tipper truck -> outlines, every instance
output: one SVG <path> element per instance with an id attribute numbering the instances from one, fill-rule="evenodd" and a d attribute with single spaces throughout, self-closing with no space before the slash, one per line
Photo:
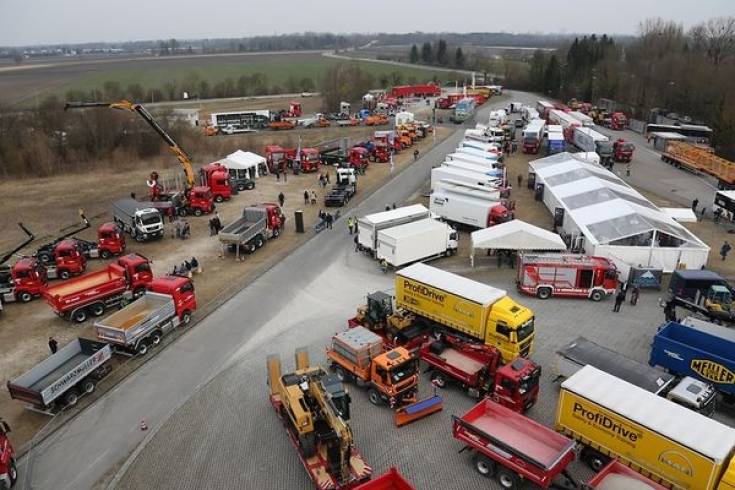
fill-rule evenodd
<path id="1" fill-rule="evenodd" d="M 677 167 L 682 167 L 691 171 L 697 171 L 711 175 L 718 179 L 718 188 L 722 190 L 735 188 L 735 163 L 718 156 L 704 148 L 699 147 L 692 144 L 679 141 L 670 141 L 661 156 L 662 160 Z"/>
<path id="2" fill-rule="evenodd" d="M 44 289 L 42 293 L 45 299 L 56 313 L 63 318 L 78 323 L 84 322 L 91 315 L 98 317 L 102 315 L 107 308 L 118 305 L 124 301 L 142 295 L 153 278 L 150 263 L 146 258 L 136 254 L 129 254 L 119 258 L 115 263 L 108 264 L 107 268 L 73 278 L 63 283 L 50 286 Z"/>
<path id="3" fill-rule="evenodd" d="M 458 246 L 458 232 L 446 223 L 430 218 L 385 229 L 378 232 L 378 244 L 376 256 L 378 260 L 385 260 L 391 267 L 399 267 L 417 261 L 426 261 L 434 258 L 453 255 L 456 251 Z"/>
<path id="4" fill-rule="evenodd" d="M 163 336 L 180 325 L 188 325 L 197 306 L 193 283 L 187 278 L 176 276 L 168 276 L 153 279 L 144 295 L 115 313 L 94 323 L 95 332 L 98 340 L 107 342 L 124 352 L 146 355 L 150 347 L 159 346 Z"/>
<path id="5" fill-rule="evenodd" d="M 416 490 L 414 486 L 399 473 L 397 469 L 392 467 L 384 474 L 354 488 L 354 490 Z"/>
<path id="6" fill-rule="evenodd" d="M 164 237 L 164 225 L 162 215 L 156 207 L 156 203 L 146 202 L 140 202 L 130 198 L 117 200 L 112 203 L 112 212 L 115 222 L 120 229 L 129 234 L 137 241 L 146 241 L 151 239 Z"/>
<path id="7" fill-rule="evenodd" d="M 14 449 L 8 438 L 8 434 L 11 430 L 8 424 L 0 418 L 0 490 L 7 490 L 13 487 L 18 480 L 18 472 L 15 458 L 16 456 Z M 415 490 L 410 485 L 405 487 L 397 486 L 397 490 Z M 376 490 L 383 488 L 389 490 L 391 487 L 375 487 Z"/>
<path id="8" fill-rule="evenodd" d="M 430 217 L 430 213 L 428 209 L 419 203 L 414 205 L 404 206 L 396 209 L 367 215 L 357 220 L 358 234 L 358 246 L 361 251 L 369 252 L 374 255 L 378 245 L 378 231 L 416 221 L 425 219 Z"/>
<path id="9" fill-rule="evenodd" d="M 735 330 L 690 317 L 685 319 L 681 323 L 669 322 L 663 325 L 656 334 L 651 345 L 649 364 L 662 367 L 681 376 L 690 376 L 712 384 L 719 391 L 723 393 L 726 401 L 735 402 Z"/>
<path id="10" fill-rule="evenodd" d="M 511 361 L 517 357 L 527 357 L 533 352 L 534 330 L 534 314 L 530 309 L 517 303 L 503 290 L 448 272 L 423 264 L 417 263 L 398 271 L 395 276 L 396 307 L 415 314 L 417 321 L 436 331 L 442 331 L 462 337 L 475 342 L 484 343 L 498 348 L 505 362 Z"/>
<path id="11" fill-rule="evenodd" d="M 271 238 L 277 238 L 281 232 L 285 221 L 280 207 L 275 204 L 266 204 L 259 206 L 248 206 L 243 209 L 242 217 L 227 225 L 219 232 L 218 237 L 221 243 L 231 251 L 235 252 L 239 260 L 241 251 L 251 253 L 260 248 Z"/>
<path id="12" fill-rule="evenodd" d="M 112 356 L 111 346 L 105 343 L 79 338 L 65 346 L 23 374 L 6 382 L 11 398 L 30 403 L 29 408 L 51 414 L 50 410 L 57 407 L 72 406 L 76 404 L 80 395 L 94 392 L 97 381 L 110 372 L 108 362 Z"/>
<path id="13" fill-rule="evenodd" d="M 555 429 L 583 444 L 581 458 L 597 471 L 612 459 L 616 459 L 654 481 L 668 487 L 697 490 L 732 490 L 735 486 L 735 429 L 685 408 L 588 365 L 562 383 L 557 407 Z"/>

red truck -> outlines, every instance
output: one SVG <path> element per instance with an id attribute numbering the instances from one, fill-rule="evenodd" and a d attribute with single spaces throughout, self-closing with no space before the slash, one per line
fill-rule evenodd
<path id="1" fill-rule="evenodd" d="M 386 473 L 369 481 L 355 487 L 354 490 L 416 490 L 414 486 L 401 475 L 396 468 L 392 467 Z"/>
<path id="2" fill-rule="evenodd" d="M 59 284 L 44 288 L 41 293 L 57 315 L 65 319 L 78 323 L 84 322 L 91 315 L 98 317 L 102 315 L 107 308 L 118 305 L 131 296 L 135 299 L 145 292 L 147 286 L 153 278 L 149 260 L 137 254 L 131 254 L 120 257 L 115 263 L 109 264 L 107 268 L 80 276 Z"/>
<path id="3" fill-rule="evenodd" d="M 611 114 L 609 121 L 609 125 L 610 129 L 617 130 L 622 130 L 627 127 L 628 123 L 626 115 L 622 112 L 615 112 Z"/>
<path id="4" fill-rule="evenodd" d="M 374 133 L 373 140 L 377 142 L 381 142 L 385 144 L 390 150 L 391 148 L 393 152 L 398 153 L 404 148 L 398 136 L 395 131 L 375 131 Z"/>
<path id="5" fill-rule="evenodd" d="M 502 406 L 489 399 L 484 399 L 461 417 L 453 417 L 453 437 L 464 444 L 463 450 L 469 450 L 474 452 L 473 460 L 475 468 L 481 475 L 489 478 L 494 476 L 502 488 L 510 490 L 520 489 L 525 479 L 542 488 L 551 488 L 557 475 L 562 474 L 573 488 L 577 486 L 566 471 L 567 466 L 575 460 L 575 443 L 570 439 L 508 408 Z"/>
<path id="6" fill-rule="evenodd" d="M 232 195 L 232 187 L 230 181 L 230 177 L 229 170 L 223 165 L 219 163 L 211 163 L 204 166 L 200 169 L 200 176 L 202 185 L 209 188 L 214 200 L 219 203 L 230 199 Z"/>
<path id="7" fill-rule="evenodd" d="M 454 107 L 458 101 L 465 97 L 460 93 L 458 94 L 447 94 L 446 96 L 438 98 L 435 103 L 435 107 L 441 109 L 450 109 Z"/>
<path id="8" fill-rule="evenodd" d="M 13 447 L 9 440 L 7 435 L 10 431 L 9 425 L 0 418 L 0 490 L 10 489 L 14 486 L 18 479 L 18 474 L 15 457 L 15 452 Z"/>
<path id="9" fill-rule="evenodd" d="M 266 145 L 264 148 L 264 152 L 266 160 L 266 164 L 269 172 L 274 173 L 277 169 L 281 172 L 285 171 L 288 160 L 293 160 L 295 157 L 295 149 L 287 149 L 278 145 Z"/>
<path id="10" fill-rule="evenodd" d="M 518 358 L 503 366 L 501 353 L 493 346 L 465 342 L 458 338 L 450 335 L 445 335 L 439 340 L 426 342 L 419 351 L 419 358 L 429 366 L 430 377 L 434 385 L 443 389 L 451 379 L 475 398 L 488 396 L 494 401 L 516 412 L 524 413 L 534 405 L 538 398 L 541 367 L 530 360 L 523 358 Z"/>
<path id="11" fill-rule="evenodd" d="M 632 158 L 635 148 L 634 144 L 625 140 L 621 138 L 613 142 L 613 160 L 616 162 L 631 162 Z"/>
<path id="12" fill-rule="evenodd" d="M 294 173 L 301 172 L 307 173 L 320 171 L 319 170 L 321 163 L 321 155 L 319 149 L 314 147 L 307 147 L 301 149 L 300 157 L 297 162 L 295 152 L 293 158 L 292 165 Z"/>
<path id="13" fill-rule="evenodd" d="M 357 170 L 364 170 L 368 167 L 369 163 L 369 152 L 366 148 L 359 146 L 353 146 L 349 151 L 348 158 L 349 166 Z"/>
<path id="14" fill-rule="evenodd" d="M 426 84 L 422 85 L 398 86 L 392 88 L 391 92 L 391 96 L 396 98 L 409 97 L 417 97 L 438 96 L 442 93 L 440 87 L 432 84 Z"/>
<path id="15" fill-rule="evenodd" d="M 618 271 L 614 264 L 608 259 L 603 257 L 587 256 L 571 254 L 523 254 L 518 257 L 517 278 L 516 282 L 518 290 L 526 294 L 534 295 L 541 299 L 547 299 L 552 296 L 588 298 L 594 301 L 600 301 L 608 295 L 615 293 L 618 281 Z"/>

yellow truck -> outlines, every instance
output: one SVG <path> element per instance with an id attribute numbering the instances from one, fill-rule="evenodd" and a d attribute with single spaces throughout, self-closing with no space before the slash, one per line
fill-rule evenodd
<path id="1" fill-rule="evenodd" d="M 562 383 L 556 414 L 556 430 L 570 436 L 584 445 L 581 457 L 594 469 L 599 469 L 611 459 L 615 458 L 647 477 L 667 487 L 690 490 L 735 490 L 735 430 L 714 420 L 676 404 L 588 365 Z"/>
<path id="2" fill-rule="evenodd" d="M 498 348 L 504 361 L 508 362 L 520 356 L 527 357 L 533 352 L 534 332 L 534 314 L 530 309 L 517 303 L 507 295 L 506 291 L 454 274 L 418 262 L 397 272 L 395 278 L 396 306 L 414 314 L 422 321 L 446 329 L 455 334 L 459 334 Z"/>

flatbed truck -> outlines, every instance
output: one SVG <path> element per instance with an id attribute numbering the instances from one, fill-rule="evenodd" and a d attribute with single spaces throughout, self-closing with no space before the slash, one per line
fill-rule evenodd
<path id="1" fill-rule="evenodd" d="M 721 190 L 735 188 L 735 163 L 718 156 L 709 150 L 689 143 L 678 141 L 669 141 L 665 150 L 661 155 L 662 160 L 676 167 L 686 169 L 690 171 L 705 173 L 718 179 L 718 188 Z"/>

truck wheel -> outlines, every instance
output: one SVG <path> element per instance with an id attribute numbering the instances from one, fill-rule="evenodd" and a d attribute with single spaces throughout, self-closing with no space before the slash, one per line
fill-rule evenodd
<path id="1" fill-rule="evenodd" d="M 140 243 L 144 241 L 143 235 L 136 232 L 133 236 L 134 240 Z"/>
<path id="2" fill-rule="evenodd" d="M 596 290 L 591 293 L 590 298 L 592 301 L 597 302 L 601 301 L 604 296 L 602 292 L 598 290 Z"/>
<path id="3" fill-rule="evenodd" d="M 187 209 L 182 207 L 178 209 L 177 214 L 182 217 L 184 217 L 188 215 Z"/>
<path id="4" fill-rule="evenodd" d="M 253 182 L 249 182 L 246 186 L 246 190 L 253 190 L 255 187 L 255 183 Z"/>
<path id="5" fill-rule="evenodd" d="M 136 349 L 136 354 L 140 356 L 143 356 L 147 354 L 148 350 L 148 346 L 146 341 L 142 340 L 138 345 Z"/>
<path id="6" fill-rule="evenodd" d="M 260 237 L 258 237 L 255 242 L 255 249 L 257 249 L 261 248 L 264 244 L 264 242 L 262 238 Z"/>
<path id="7" fill-rule="evenodd" d="M 237 190 L 241 192 L 245 190 L 246 188 L 245 184 L 243 183 L 239 183 L 237 186 Z"/>
<path id="8" fill-rule="evenodd" d="M 184 312 L 183 313 L 181 319 L 182 324 L 185 326 L 189 325 L 191 321 L 191 312 L 187 311 L 186 311 Z"/>
<path id="9" fill-rule="evenodd" d="M 60 270 L 59 273 L 59 278 L 63 280 L 66 280 L 70 278 L 71 277 L 71 273 L 67 270 Z"/>
<path id="10" fill-rule="evenodd" d="M 157 331 L 150 336 L 150 341 L 152 345 L 153 346 L 157 346 L 161 343 L 162 337 L 162 336 L 161 332 Z"/>
<path id="11" fill-rule="evenodd" d="M 101 316 L 104 312 L 105 311 L 105 307 L 103 303 L 96 303 L 90 307 L 90 311 L 93 316 L 97 317 Z"/>
<path id="12" fill-rule="evenodd" d="M 104 249 L 100 251 L 100 257 L 103 259 L 109 259 L 112 255 L 112 253 L 108 250 Z"/>
<path id="13" fill-rule="evenodd" d="M 11 488 L 15 485 L 18 480 L 18 474 L 16 462 L 14 458 L 11 458 L 10 461 L 9 473 L 10 485 Z"/>
<path id="14" fill-rule="evenodd" d="M 76 405 L 78 401 L 78 397 L 77 393 L 74 389 L 70 389 L 64 396 L 63 399 L 64 405 L 68 407 Z"/>
<path id="15" fill-rule="evenodd" d="M 198 217 L 202 216 L 203 213 L 201 209 L 197 208 L 193 211 L 194 216 Z"/>
<path id="16" fill-rule="evenodd" d="M 438 387 L 441 388 L 445 388 L 447 383 L 447 381 L 445 375 L 439 372 L 433 372 L 430 377 L 432 383 Z"/>
<path id="17" fill-rule="evenodd" d="M 216 195 L 215 197 L 215 201 L 218 203 L 222 203 L 224 200 L 223 196 L 221 195 Z"/>
<path id="18" fill-rule="evenodd" d="M 371 388 L 371 389 L 368 390 L 368 396 L 369 400 L 373 405 L 378 406 L 382 404 L 382 400 L 379 393 L 378 394 L 377 390 Z"/>
<path id="19" fill-rule="evenodd" d="M 22 303 L 26 303 L 31 301 L 33 298 L 32 294 L 26 291 L 19 293 L 18 298 Z"/>
<path id="20" fill-rule="evenodd" d="M 83 392 L 87 394 L 91 394 L 94 390 L 95 389 L 95 385 L 94 381 L 90 379 L 86 379 L 81 383 L 80 387 Z"/>
<path id="21" fill-rule="evenodd" d="M 85 322 L 88 316 L 87 311 L 84 309 L 77 309 L 72 315 L 72 320 L 76 323 L 80 323 Z"/>
<path id="22" fill-rule="evenodd" d="M 540 299 L 544 299 L 544 300 L 549 298 L 552 296 L 552 292 L 551 288 L 546 287 L 542 287 L 537 289 L 537 297 Z"/>
<path id="23" fill-rule="evenodd" d="M 520 480 L 517 474 L 507 469 L 503 468 L 498 470 L 497 476 L 497 480 L 501 487 L 505 489 L 512 490 L 518 489 L 520 486 Z"/>
<path id="24" fill-rule="evenodd" d="M 50 253 L 46 252 L 39 252 L 37 256 L 38 260 L 44 265 L 47 265 L 52 263 L 53 262 L 53 258 Z"/>
<path id="25" fill-rule="evenodd" d="M 485 477 L 489 478 L 495 475 L 497 467 L 495 462 L 489 458 L 477 452 L 473 457 L 473 462 L 478 473 Z"/>

